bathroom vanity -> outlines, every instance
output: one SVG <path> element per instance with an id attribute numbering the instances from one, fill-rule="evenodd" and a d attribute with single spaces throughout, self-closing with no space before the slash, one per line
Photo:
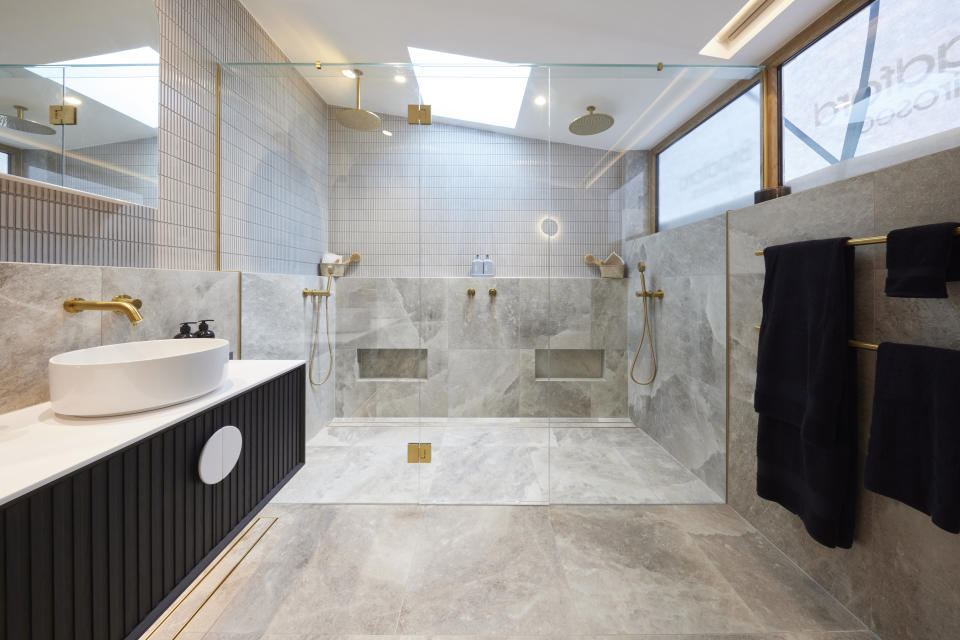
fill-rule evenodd
<path id="1" fill-rule="evenodd" d="M 54 414 L 48 402 L 0 416 L 0 638 L 103 639 L 138 638 L 304 462 L 304 363 L 298 361 L 230 361 L 225 383 L 214 392 L 183 404 L 130 415 L 100 418 L 63 418 Z M 223 479 L 207 485 L 198 474 L 199 455 L 212 435 L 224 426 L 235 426 L 243 440 L 235 466 L 224 468 Z"/>

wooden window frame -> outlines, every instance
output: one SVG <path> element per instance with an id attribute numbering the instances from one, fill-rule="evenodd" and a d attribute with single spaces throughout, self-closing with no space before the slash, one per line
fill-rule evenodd
<path id="1" fill-rule="evenodd" d="M 782 66 L 814 44 L 859 11 L 871 4 L 875 0 L 840 0 L 769 57 L 761 64 L 759 74 L 749 79 L 739 81 L 677 128 L 669 133 L 651 149 L 650 193 L 651 233 L 657 233 L 659 222 L 658 197 L 657 191 L 659 180 L 659 154 L 678 140 L 701 124 L 757 83 L 761 83 L 762 117 L 762 188 L 773 188 L 782 184 L 782 90 L 781 76 Z"/>

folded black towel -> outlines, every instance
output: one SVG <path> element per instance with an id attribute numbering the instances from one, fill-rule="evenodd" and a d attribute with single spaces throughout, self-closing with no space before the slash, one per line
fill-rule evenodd
<path id="1" fill-rule="evenodd" d="M 865 486 L 870 490 L 898 500 L 931 516 L 934 523 L 951 533 L 960 533 L 960 421 L 956 403 L 960 395 L 960 351 L 913 345 L 882 343 L 878 351 L 872 420 L 865 474 Z"/>
<path id="2" fill-rule="evenodd" d="M 960 236 L 954 235 L 954 229 L 959 225 L 955 222 L 940 223 L 894 230 L 887 235 L 886 267 L 888 272 L 885 287 L 886 295 L 892 297 L 947 298 L 946 281 L 960 280 Z"/>
<path id="3" fill-rule="evenodd" d="M 856 489 L 856 354 L 846 345 L 851 333 L 853 310 L 853 247 L 845 246 L 846 237 L 769 247 L 764 252 L 766 271 L 763 295 L 763 318 L 759 339 L 755 408 L 759 414 L 757 492 L 761 497 L 775 501 L 800 516 L 811 536 L 826 546 L 848 547 L 852 545 Z"/>

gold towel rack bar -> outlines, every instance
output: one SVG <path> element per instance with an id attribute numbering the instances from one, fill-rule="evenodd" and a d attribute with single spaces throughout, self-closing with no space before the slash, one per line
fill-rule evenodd
<path id="1" fill-rule="evenodd" d="M 853 238 L 844 243 L 848 246 L 852 246 L 887 243 L 887 235 L 879 235 L 881 236 L 876 236 L 857 238 Z M 764 250 L 758 250 L 754 252 L 756 256 L 760 256 L 764 255 Z M 960 236 L 960 227 L 954 228 L 954 235 Z"/>
<path id="2" fill-rule="evenodd" d="M 848 346 L 855 348 L 867 350 L 878 351 L 878 345 L 871 343 L 855 340 L 848 340 Z M 755 325 L 754 329 L 759 331 L 761 326 Z"/>

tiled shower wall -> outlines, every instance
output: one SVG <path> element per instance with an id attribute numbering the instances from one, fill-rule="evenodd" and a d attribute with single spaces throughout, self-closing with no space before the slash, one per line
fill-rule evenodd
<path id="1" fill-rule="evenodd" d="M 594 180 L 589 179 L 606 155 L 605 151 L 438 123 L 427 126 L 411 126 L 403 119 L 383 115 L 384 127 L 395 134 L 390 137 L 348 130 L 337 123 L 330 108 L 329 129 L 329 189 L 332 249 L 341 255 L 359 251 L 364 258 L 351 272 L 359 277 L 466 277 L 475 254 L 491 254 L 500 277 L 597 277 L 596 268 L 584 264 L 586 253 L 604 257 L 611 251 L 620 251 L 622 163 L 620 159 Z M 550 238 L 541 231 L 541 221 L 548 215 L 559 221 L 559 233 Z"/>
<path id="2" fill-rule="evenodd" d="M 337 416 L 348 417 L 621 417 L 626 417 L 626 312 L 624 279 L 538 278 L 367 278 L 345 277 L 335 283 L 339 330 L 336 335 L 337 379 Z M 365 379 L 360 376 L 357 350 L 395 350 L 426 351 L 426 379 Z M 535 372 L 536 349 L 592 349 L 602 351 L 602 370 L 576 379 L 544 379 Z M 582 364 L 580 357 L 571 362 L 547 361 L 549 368 Z M 551 350 L 549 358 L 563 358 L 565 354 Z M 487 295 L 489 287 L 496 287 L 497 296 Z M 471 287 L 477 291 L 474 297 L 466 293 Z M 397 372 L 399 361 L 390 368 Z"/>

